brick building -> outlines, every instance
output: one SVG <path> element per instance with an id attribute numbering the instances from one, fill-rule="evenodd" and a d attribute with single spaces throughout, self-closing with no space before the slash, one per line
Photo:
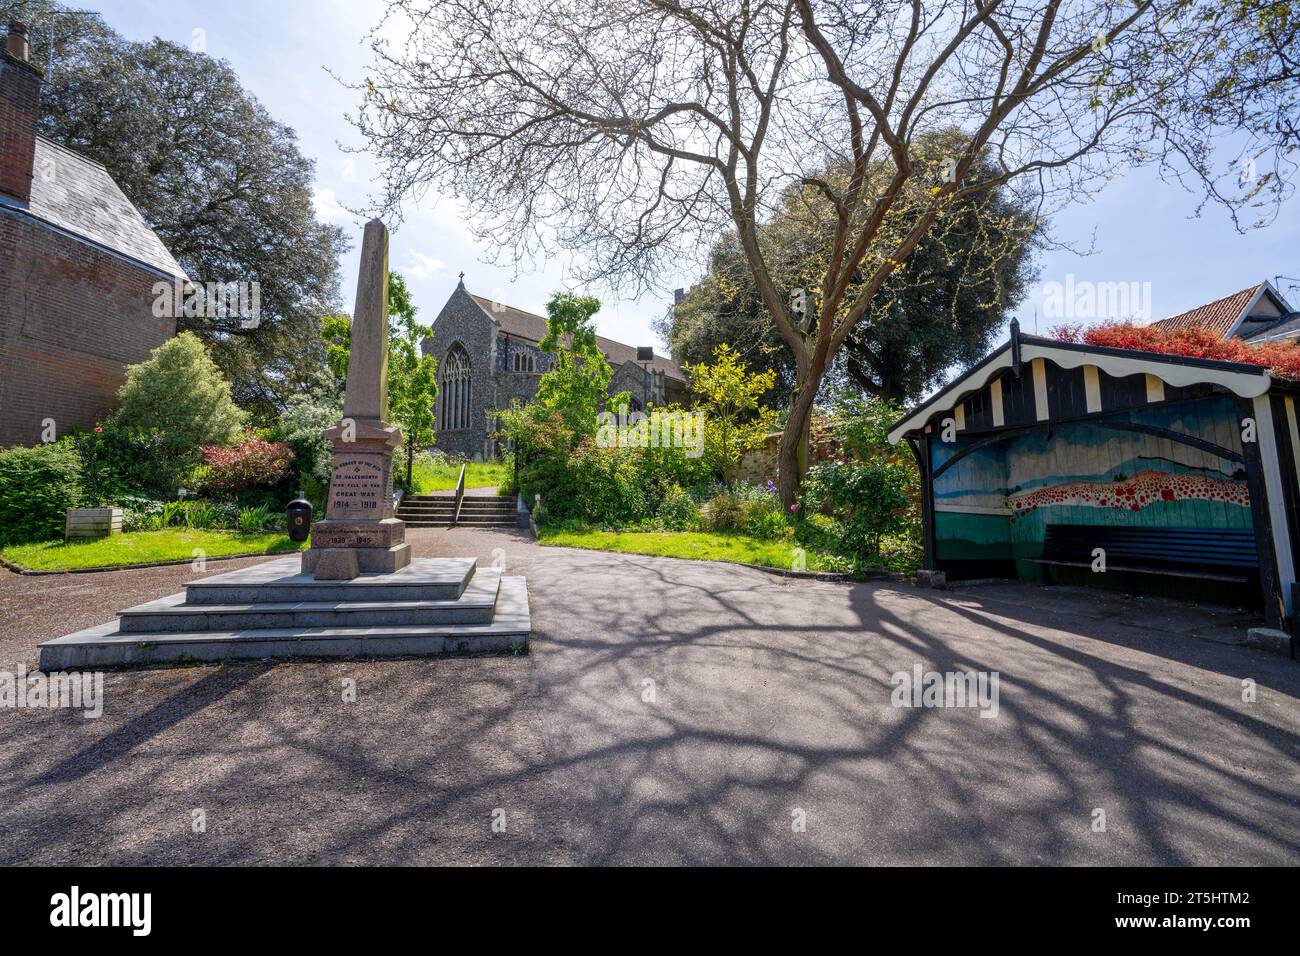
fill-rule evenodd
<path id="1" fill-rule="evenodd" d="M 433 322 L 431 336 L 422 343 L 423 353 L 437 357 L 439 385 L 436 415 L 436 445 L 441 451 L 468 456 L 493 457 L 497 451 L 490 436 L 495 426 L 490 423 L 490 410 L 508 408 L 513 399 L 526 401 L 535 395 L 541 374 L 549 369 L 554 358 L 538 348 L 547 331 L 547 319 L 466 291 L 463 279 Z M 611 395 L 626 390 L 632 397 L 632 412 L 653 404 L 686 403 L 688 386 L 684 371 L 672 360 L 657 355 L 647 362 L 637 362 L 637 348 L 599 336 L 598 342 L 614 372 L 609 388 Z"/>
<path id="2" fill-rule="evenodd" d="M 185 279 L 182 269 L 102 166 L 37 135 L 40 71 L 29 63 L 26 29 L 11 23 L 0 65 L 0 446 L 40 442 L 45 420 L 52 420 L 59 435 L 78 427 L 89 427 L 111 413 L 128 364 L 138 363 L 175 333 L 175 318 L 154 316 L 155 285 Z"/>

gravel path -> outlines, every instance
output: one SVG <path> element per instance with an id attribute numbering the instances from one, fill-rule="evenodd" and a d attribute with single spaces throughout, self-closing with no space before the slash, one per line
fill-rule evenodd
<path id="1" fill-rule="evenodd" d="M 1300 665 L 1236 645 L 1243 622 L 1226 613 L 1083 592 L 1002 585 L 934 593 L 893 585 L 794 581 L 735 566 L 541 547 L 519 532 L 419 529 L 408 533 L 418 556 L 471 554 L 528 576 L 535 630 L 530 656 L 438 660 L 248 664 L 108 673 L 104 717 L 92 721 L 68 711 L 0 710 L 0 863 L 794 863 L 1300 863 L 1296 756 L 1300 749 Z M 110 619 L 116 609 L 179 590 L 192 571 L 185 567 L 33 578 L 0 572 L 0 669 L 34 665 L 38 641 Z M 999 671 L 998 718 L 982 719 L 976 710 L 891 707 L 891 675 L 917 665 L 936 671 Z M 209 575 L 259 559 L 209 562 Z M 1255 681 L 1258 699 L 1242 702 L 1242 679 Z M 1106 812 L 1106 832 L 1092 830 L 1097 809 Z M 355 681 L 356 703 L 343 700 L 347 681 Z"/>

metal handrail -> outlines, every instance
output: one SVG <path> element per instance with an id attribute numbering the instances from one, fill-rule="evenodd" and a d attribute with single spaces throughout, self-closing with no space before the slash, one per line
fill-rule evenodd
<path id="1" fill-rule="evenodd" d="M 455 498 L 452 522 L 453 526 L 457 524 L 459 520 L 460 512 L 464 496 L 464 488 L 466 464 L 462 464 L 459 474 L 457 484 L 455 491 Z"/>

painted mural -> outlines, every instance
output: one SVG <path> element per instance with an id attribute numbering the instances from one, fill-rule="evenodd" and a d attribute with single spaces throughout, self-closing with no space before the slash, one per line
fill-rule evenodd
<path id="1" fill-rule="evenodd" d="M 1158 502 L 1203 500 L 1226 502 L 1249 508 L 1249 493 L 1245 482 L 1194 474 L 1176 474 L 1153 469 L 1146 469 L 1126 478 L 1105 482 L 1067 482 L 1009 496 L 1006 503 L 1014 515 L 1022 518 L 1038 508 L 1056 505 L 1070 505 L 1138 511 Z"/>
<path id="2" fill-rule="evenodd" d="M 1047 524 L 1092 524 L 1198 528 L 1251 528 L 1250 500 L 1242 464 L 1202 449 L 1156 435 L 1107 429 L 1081 423 L 1060 425 L 1048 431 L 1025 434 L 969 454 L 934 481 L 936 553 L 941 562 L 956 562 L 974 569 L 981 562 L 990 562 L 990 574 L 1014 561 L 1014 573 L 1024 578 L 1039 579 L 1042 568 L 1029 559 L 1039 557 Z M 1201 438 L 1240 454 L 1241 444 L 1236 410 L 1231 400 L 1223 396 L 1136 410 L 1111 419 L 1145 424 Z M 951 458 L 969 439 L 934 447 L 934 467 Z"/>

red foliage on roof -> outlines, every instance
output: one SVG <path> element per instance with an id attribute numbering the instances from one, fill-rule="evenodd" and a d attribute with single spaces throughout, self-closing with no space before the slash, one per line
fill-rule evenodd
<path id="1" fill-rule="evenodd" d="M 1079 325 L 1065 325 L 1049 330 L 1050 335 L 1060 341 L 1161 354 L 1218 360 L 1266 367 L 1278 377 L 1300 381 L 1300 345 L 1292 342 L 1267 342 L 1256 344 L 1237 338 L 1223 338 L 1216 330 L 1202 326 L 1166 328 L 1163 323 L 1136 325 L 1126 322 L 1107 322 L 1085 328 Z"/>
<path id="2" fill-rule="evenodd" d="M 1260 287 L 1259 283 L 1222 298 L 1152 324 L 1165 331 L 1188 330 L 1195 328 L 1202 328 L 1215 333 L 1221 338 L 1227 336 L 1238 319 L 1254 298 Z"/>

